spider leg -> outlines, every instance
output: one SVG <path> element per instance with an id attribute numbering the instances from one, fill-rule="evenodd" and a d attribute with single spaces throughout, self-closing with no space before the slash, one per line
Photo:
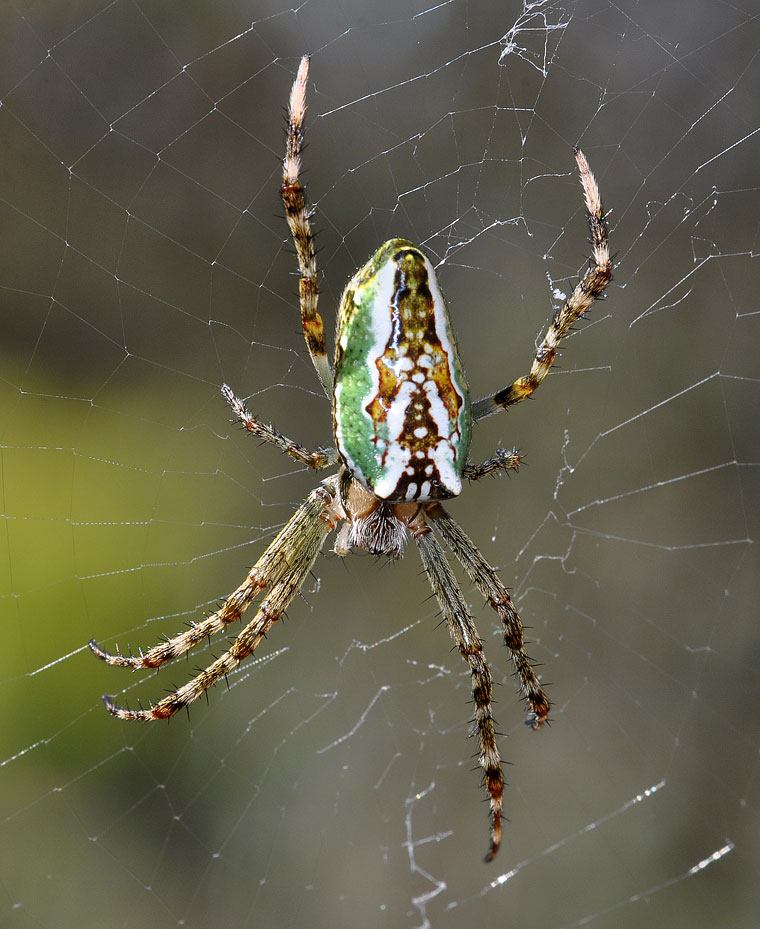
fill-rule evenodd
<path id="1" fill-rule="evenodd" d="M 469 462 L 465 465 L 463 473 L 464 477 L 470 480 L 478 480 L 484 476 L 504 470 L 518 470 L 522 459 L 516 448 L 509 451 L 499 448 L 493 456 L 479 464 L 475 465 Z"/>
<path id="2" fill-rule="evenodd" d="M 303 56 L 290 94 L 287 130 L 286 153 L 283 163 L 283 176 L 281 195 L 285 210 L 286 218 L 295 246 L 300 270 L 299 295 L 303 333 L 313 363 L 328 398 L 332 393 L 332 371 L 328 359 L 323 321 L 317 310 L 319 291 L 317 273 L 315 244 L 303 187 L 299 179 L 303 138 L 303 124 L 306 106 L 305 99 L 309 68 L 309 56 Z"/>
<path id="3" fill-rule="evenodd" d="M 504 781 L 496 739 L 496 730 L 491 708 L 492 688 L 491 674 L 475 624 L 467 608 L 463 595 L 443 550 L 427 526 L 412 527 L 423 566 L 446 619 L 451 637 L 470 667 L 473 699 L 475 706 L 475 722 L 473 734 L 477 733 L 480 745 L 479 762 L 483 770 L 485 786 L 489 793 L 492 818 L 490 847 L 485 861 L 490 861 L 496 856 L 501 840 L 502 801 Z"/>
<path id="4" fill-rule="evenodd" d="M 522 694 L 529 706 L 533 717 L 533 728 L 539 728 L 548 717 L 550 703 L 540 684 L 524 647 L 522 622 L 507 590 L 495 570 L 486 560 L 477 547 L 458 524 L 440 504 L 434 504 L 426 510 L 426 516 L 462 565 L 471 580 L 499 616 L 502 623 L 505 643 L 510 652 L 520 684 Z"/>
<path id="5" fill-rule="evenodd" d="M 608 248 L 606 219 L 596 181 L 583 154 L 579 149 L 574 149 L 586 206 L 593 250 L 593 256 L 589 270 L 554 317 L 542 341 L 535 354 L 530 373 L 517 379 L 509 386 L 488 397 L 475 402 L 472 409 L 473 421 L 479 420 L 530 397 L 546 377 L 554 360 L 561 340 L 573 325 L 602 294 L 612 278 L 612 263 Z"/>
<path id="6" fill-rule="evenodd" d="M 338 454 L 335 448 L 324 449 L 320 448 L 312 452 L 278 432 L 270 425 L 266 425 L 253 416 L 246 407 L 243 401 L 236 396 L 228 385 L 224 384 L 221 389 L 222 393 L 235 414 L 249 433 L 274 445 L 282 451 L 301 463 L 315 470 L 319 470 L 338 463 Z"/>
<path id="7" fill-rule="evenodd" d="M 270 625 L 283 613 L 313 564 L 325 538 L 343 516 L 342 510 L 337 503 L 337 477 L 331 477 L 313 490 L 251 569 L 243 583 L 228 597 L 217 612 L 183 632 L 137 655 L 109 654 L 92 641 L 88 644 L 96 656 L 112 665 L 134 668 L 157 668 L 180 656 L 205 639 L 223 630 L 227 625 L 240 619 L 260 591 L 273 587 L 270 597 L 263 601 L 258 615 L 241 634 L 250 637 L 250 628 L 262 626 L 262 617 L 273 616 Z M 154 707 L 147 711 L 120 710 L 108 700 L 109 711 L 123 718 L 161 718 L 177 711 L 165 712 Z M 206 671 L 177 694 L 194 693 L 182 705 L 191 702 L 213 682 L 204 685 Z M 177 695 L 171 695 L 156 706 L 170 707 Z M 193 687 L 199 680 L 201 688 L 196 692 Z"/>

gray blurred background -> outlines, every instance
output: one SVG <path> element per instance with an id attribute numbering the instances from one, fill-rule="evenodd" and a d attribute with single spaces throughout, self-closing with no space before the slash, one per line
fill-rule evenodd
<path id="1" fill-rule="evenodd" d="M 483 926 L 748 927 L 757 925 L 758 824 L 758 377 L 758 23 L 754 5 L 707 2 L 448 3 L 272 2 L 9 2 L 0 9 L 0 461 L 2 465 L 0 716 L 0 925 L 8 927 Z M 570 147 L 581 144 L 601 184 L 618 265 L 608 300 L 595 307 L 532 402 L 477 426 L 471 457 L 518 445 L 527 462 L 519 474 L 473 485 L 450 507 L 512 589 L 554 704 L 551 728 L 536 734 L 526 727 L 495 616 L 467 589 L 498 687 L 496 711 L 507 768 L 505 841 L 497 861 L 486 867 L 487 813 L 468 735 L 469 677 L 438 618 L 414 550 L 400 564 L 325 554 L 287 618 L 241 671 L 169 725 L 136 726 L 106 716 L 101 693 L 135 704 L 158 698 L 226 647 L 218 642 L 152 677 L 105 667 L 83 646 L 92 636 L 109 648 L 148 645 L 199 617 L 235 586 L 316 480 L 232 425 L 218 386 L 228 381 L 259 415 L 306 445 L 330 444 L 330 416 L 300 336 L 295 265 L 278 197 L 284 107 L 300 54 L 312 52 L 305 171 L 319 235 L 323 314 L 331 336 L 342 285 L 383 239 L 400 234 L 421 243 L 437 262 L 474 395 L 482 396 L 527 371 L 536 339 L 584 266 L 587 233 Z"/>

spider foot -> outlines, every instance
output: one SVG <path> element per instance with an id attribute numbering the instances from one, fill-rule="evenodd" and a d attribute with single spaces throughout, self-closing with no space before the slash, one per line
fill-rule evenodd
<path id="1" fill-rule="evenodd" d="M 144 660 L 142 655 L 135 656 L 131 654 L 125 656 L 118 651 L 114 654 L 108 652 L 103 649 L 92 638 L 88 643 L 89 648 L 98 658 L 113 666 L 136 668 L 145 667 Z"/>
<path id="2" fill-rule="evenodd" d="M 140 710 L 133 710 L 127 707 L 121 707 L 115 703 L 113 697 L 107 695 L 103 695 L 102 700 L 105 707 L 109 714 L 121 719 L 147 719 L 152 718 L 151 710 L 138 709 Z"/>
<path id="3" fill-rule="evenodd" d="M 484 859 L 484 863 L 489 863 L 494 860 L 499 850 L 502 836 L 502 803 L 501 792 L 497 797 L 492 795 L 491 800 L 491 808 L 492 818 L 490 844 L 489 849 Z"/>
<path id="4" fill-rule="evenodd" d="M 538 684 L 538 691 L 533 691 L 528 694 L 526 698 L 530 709 L 531 728 L 537 729 L 541 728 L 548 720 L 551 704 L 540 684 Z"/>
<path id="5" fill-rule="evenodd" d="M 529 716 L 524 721 L 525 725 L 535 731 L 541 729 L 544 725 L 549 723 L 548 716 L 546 715 L 541 716 L 532 711 Z"/>
<path id="6" fill-rule="evenodd" d="M 102 700 L 107 711 L 114 717 L 124 720 L 134 720 L 149 721 L 167 718 L 175 711 L 167 712 L 162 704 L 152 705 L 146 709 L 142 707 L 135 709 L 118 705 L 110 695 L 103 695 Z"/>

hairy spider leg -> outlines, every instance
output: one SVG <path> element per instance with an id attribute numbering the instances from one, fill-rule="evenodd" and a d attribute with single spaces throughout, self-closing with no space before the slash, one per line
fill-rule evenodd
<path id="1" fill-rule="evenodd" d="M 612 263 L 608 248 L 606 219 L 596 181 L 583 154 L 579 149 L 574 149 L 587 212 L 593 250 L 593 256 L 589 270 L 560 309 L 556 314 L 535 354 L 531 369 L 528 375 L 520 377 L 509 386 L 473 404 L 473 420 L 477 421 L 530 397 L 545 379 L 555 359 L 560 342 L 574 324 L 602 294 L 612 279 Z"/>
<path id="2" fill-rule="evenodd" d="M 286 218 L 296 250 L 300 272 L 299 295 L 303 333 L 313 363 L 327 396 L 331 398 L 333 376 L 327 353 L 324 325 L 321 317 L 317 311 L 319 292 L 314 235 L 311 227 L 304 189 L 300 182 L 301 160 L 303 141 L 303 125 L 306 108 L 305 99 L 310 60 L 309 56 L 303 56 L 290 94 L 287 128 L 286 154 L 283 163 L 283 175 L 281 192 Z"/>
<path id="3" fill-rule="evenodd" d="M 102 699 L 111 714 L 120 718 L 146 720 L 167 718 L 191 703 L 253 651 L 267 632 L 287 609 L 312 567 L 326 538 L 344 514 L 337 500 L 337 476 L 332 476 L 311 492 L 302 506 L 298 508 L 249 573 L 245 581 L 225 601 L 221 608 L 212 616 L 174 637 L 137 656 L 111 655 L 91 641 L 89 646 L 98 657 L 110 664 L 135 668 L 155 668 L 169 662 L 206 638 L 222 630 L 230 623 L 239 619 L 260 591 L 271 587 L 269 596 L 263 600 L 256 616 L 239 634 L 228 651 L 188 683 L 147 709 L 134 710 L 117 706 L 109 695 Z"/>
<path id="4" fill-rule="evenodd" d="M 496 739 L 496 730 L 492 712 L 492 677 L 477 629 L 469 612 L 460 587 L 453 573 L 443 550 L 426 525 L 413 533 L 424 569 L 441 608 L 452 639 L 470 668 L 472 694 L 475 710 L 473 734 L 477 735 L 479 743 L 478 761 L 483 771 L 484 784 L 490 797 L 491 821 L 491 838 L 490 847 L 485 860 L 490 861 L 495 857 L 501 842 L 502 804 L 504 781 Z"/>
<path id="5" fill-rule="evenodd" d="M 492 566 L 487 561 L 474 543 L 441 504 L 435 504 L 428 508 L 427 516 L 444 541 L 459 561 L 470 579 L 501 619 L 505 644 L 510 653 L 520 685 L 521 693 L 531 711 L 533 728 L 539 728 L 548 717 L 550 703 L 538 680 L 530 658 L 524 648 L 523 625 L 507 589 Z"/>

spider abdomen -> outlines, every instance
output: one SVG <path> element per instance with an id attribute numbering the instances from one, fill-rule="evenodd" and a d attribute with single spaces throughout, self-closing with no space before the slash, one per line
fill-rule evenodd
<path id="1" fill-rule="evenodd" d="M 393 239 L 383 244 L 362 269 L 351 278 L 344 292 L 339 310 L 334 379 L 333 419 L 336 445 L 349 470 L 376 496 L 387 501 L 429 501 L 459 495 L 471 436 L 471 413 L 469 393 L 447 310 L 431 262 L 420 249 L 405 239 Z"/>

